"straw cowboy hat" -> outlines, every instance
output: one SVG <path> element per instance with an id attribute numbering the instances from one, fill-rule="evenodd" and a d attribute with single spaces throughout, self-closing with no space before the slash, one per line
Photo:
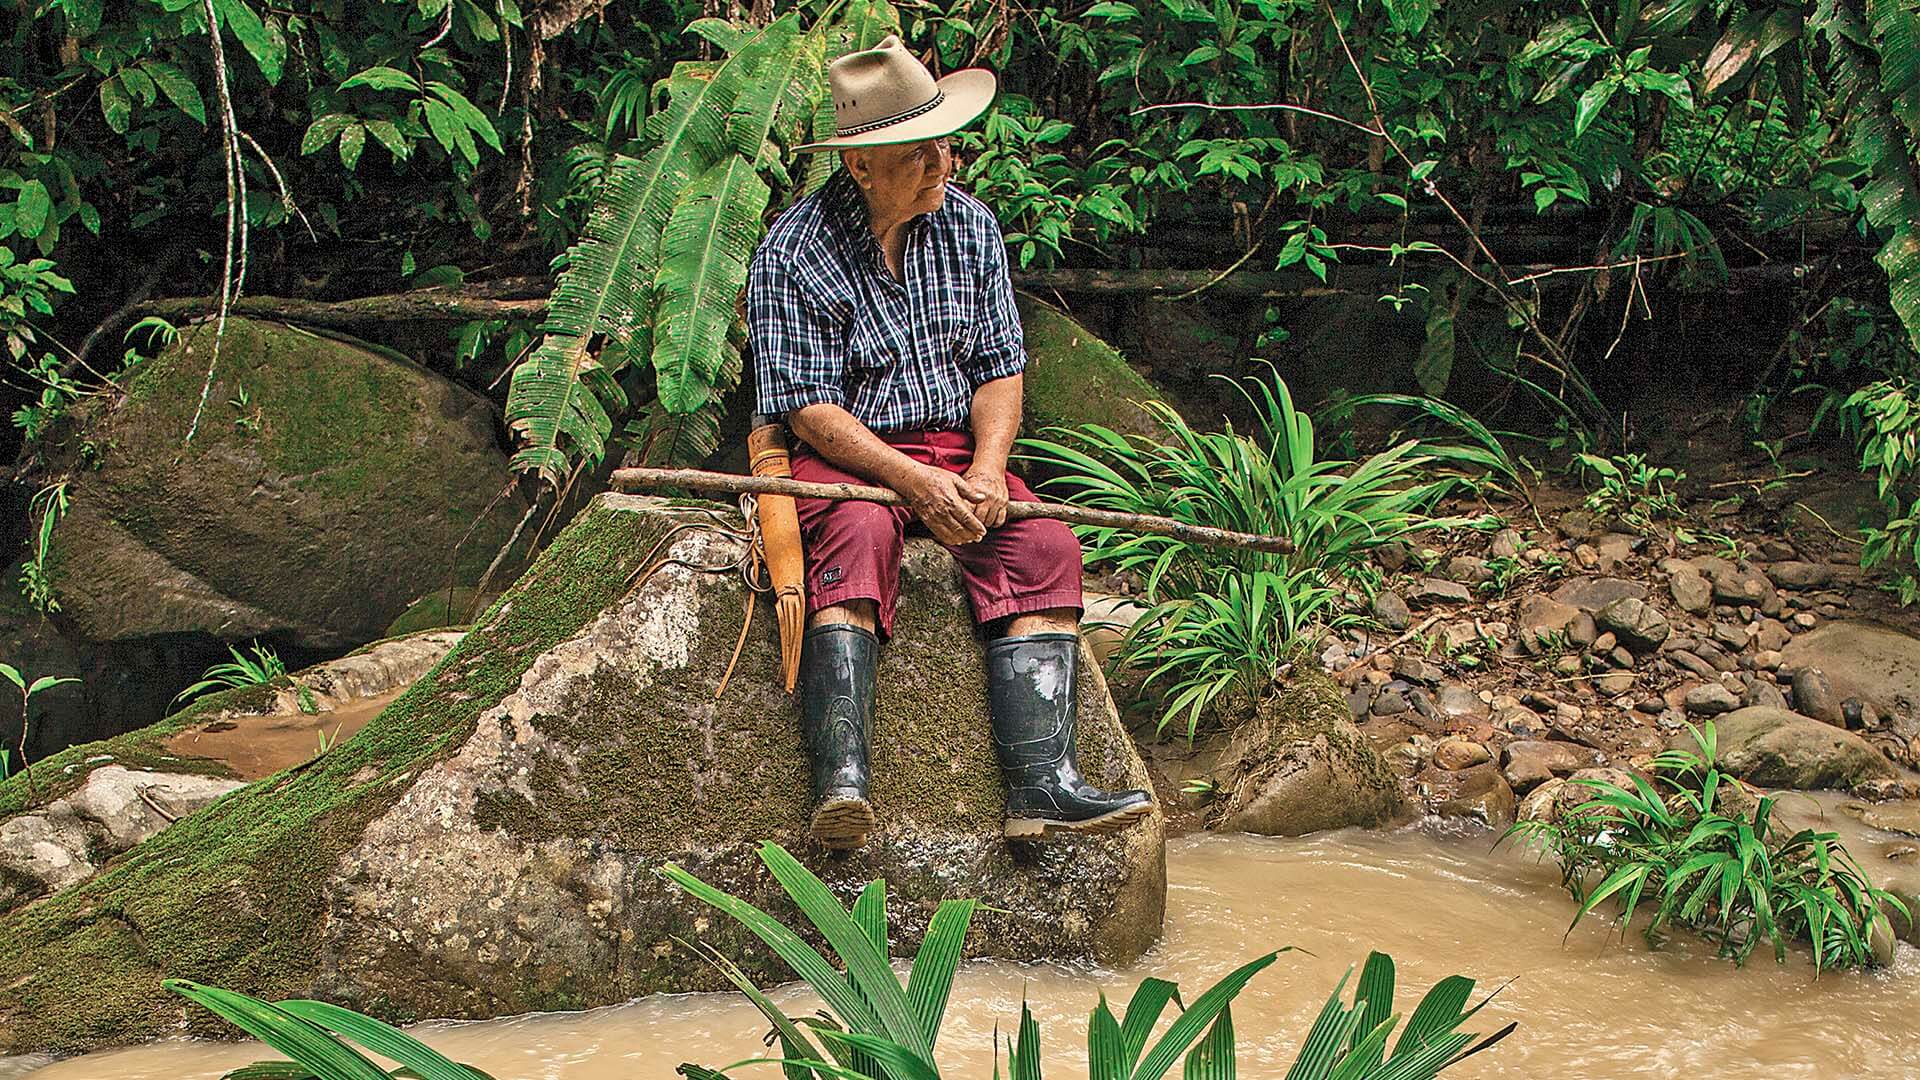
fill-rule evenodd
<path id="1" fill-rule="evenodd" d="M 996 76 L 986 69 L 974 68 L 955 71 L 936 82 L 927 68 L 906 49 L 898 35 L 889 35 L 874 48 L 852 53 L 833 61 L 828 75 L 836 116 L 835 137 L 795 147 L 796 151 L 831 150 L 912 142 L 948 135 L 970 123 L 987 109 L 996 93 Z"/>

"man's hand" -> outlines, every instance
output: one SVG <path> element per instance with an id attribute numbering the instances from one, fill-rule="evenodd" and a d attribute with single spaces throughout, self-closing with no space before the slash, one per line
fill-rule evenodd
<path id="1" fill-rule="evenodd" d="M 967 469 L 961 476 L 974 502 L 973 514 L 985 529 L 998 528 L 1006 522 L 1009 498 L 1005 470 L 976 464 Z"/>
<path id="2" fill-rule="evenodd" d="M 975 491 L 958 475 L 932 465 L 918 465 L 895 489 L 910 502 L 913 513 L 941 543 L 951 545 L 974 543 L 984 538 L 986 529 L 977 515 L 975 505 L 979 500 Z M 1004 516 L 1004 482 L 1002 483 L 1002 512 Z"/>

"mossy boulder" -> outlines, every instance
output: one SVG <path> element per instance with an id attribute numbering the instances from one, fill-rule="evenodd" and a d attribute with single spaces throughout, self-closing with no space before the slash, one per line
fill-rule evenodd
<path id="1" fill-rule="evenodd" d="M 1162 433 L 1138 403 L 1163 396 L 1114 349 L 1066 313 L 1042 301 L 1023 295 L 1017 298 L 1029 360 L 1024 375 L 1026 432 L 1032 436 L 1050 425 L 1071 427 L 1092 422 L 1125 434 L 1137 434 L 1158 440 Z"/>
<path id="2" fill-rule="evenodd" d="M 1411 811 L 1391 770 L 1350 720 L 1350 708 L 1329 674 L 1308 662 L 1294 665 L 1291 685 L 1270 696 L 1235 728 L 1218 770 L 1224 797 L 1218 802 L 1211 826 L 1220 830 L 1293 837 L 1348 826 L 1375 826 L 1406 818 Z"/>
<path id="3" fill-rule="evenodd" d="M 202 398 L 216 335 L 212 323 L 196 324 L 133 375 L 122 399 L 89 404 L 29 458 L 69 480 L 70 508 L 54 530 L 50 562 L 62 617 L 77 637 L 93 643 L 129 642 L 196 633 L 227 641 L 269 636 L 288 649 L 339 650 L 377 638 L 414 598 L 451 581 L 476 582 L 526 508 L 516 496 L 494 500 L 511 481 L 487 401 L 389 352 L 279 324 L 230 318 L 210 387 Z"/>
<path id="4" fill-rule="evenodd" d="M 722 568 L 740 555 L 740 540 L 708 528 L 714 512 L 610 494 L 598 497 L 447 657 L 359 733 L 311 763 L 249 785 L 137 847 L 96 878 L 0 920 L 0 1052 L 75 1051 L 213 1025 L 161 991 L 159 979 L 176 975 L 274 997 L 318 995 L 388 1018 L 477 1017 L 602 1005 L 657 991 L 717 989 L 723 985 L 685 942 L 708 940 L 767 982 L 792 977 L 756 940 L 667 884 L 655 872 L 669 860 L 779 913 L 788 912 L 751 850 L 766 838 L 797 852 L 846 899 L 871 877 L 889 879 L 894 952 L 911 952 L 939 899 L 974 896 L 987 903 L 968 946 L 981 955 L 1127 962 L 1157 938 L 1165 903 L 1164 824 L 1158 816 L 1122 834 L 1029 849 L 1000 836 L 1004 793 L 989 744 L 982 656 L 949 555 L 927 541 L 911 541 L 904 561 L 902 610 L 879 674 L 874 797 L 883 825 L 864 850 L 835 856 L 807 842 L 808 785 L 794 702 L 776 687 L 777 645 L 769 610 L 755 617 L 725 693 L 715 698 L 750 599 L 738 574 Z M 1116 717 L 1095 664 L 1083 658 L 1079 759 L 1097 784 L 1144 787 L 1146 772 Z"/>

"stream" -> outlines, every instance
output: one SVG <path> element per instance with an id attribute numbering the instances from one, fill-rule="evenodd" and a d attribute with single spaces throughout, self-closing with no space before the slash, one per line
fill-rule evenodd
<path id="1" fill-rule="evenodd" d="M 1372 948 L 1389 952 L 1400 967 L 1396 1011 L 1405 1014 L 1430 984 L 1455 972 L 1477 979 L 1476 997 L 1507 984 L 1468 1028 L 1485 1034 L 1516 1020 L 1521 1026 L 1501 1044 L 1443 1074 L 1450 1078 L 1699 1076 L 1911 1079 L 1920 1067 L 1920 951 L 1902 943 L 1889 970 L 1814 978 L 1806 949 L 1776 966 L 1764 945 L 1745 970 L 1714 958 L 1711 947 L 1684 934 L 1651 951 L 1637 932 L 1623 939 L 1597 919 L 1566 934 L 1573 908 L 1552 866 L 1505 845 L 1493 852 L 1486 834 L 1455 838 L 1416 828 L 1392 833 L 1336 832 L 1295 840 L 1201 834 L 1169 843 L 1169 913 L 1163 942 L 1123 971 L 985 961 L 963 966 L 937 1050 L 947 1076 L 989 1077 L 995 1033 L 1016 1027 L 1023 993 L 1033 1004 L 1051 1077 L 1084 1075 L 1086 1022 L 1100 991 L 1121 1005 L 1144 976 L 1178 979 L 1188 1001 L 1246 959 L 1291 945 L 1233 1004 L 1242 1076 L 1283 1076 L 1333 985 Z M 764 1021 L 737 995 L 664 995 L 582 1013 L 532 1015 L 486 1022 L 423 1024 L 413 1031 L 436 1048 L 505 1080 L 648 1080 L 671 1077 L 683 1060 L 719 1067 L 759 1054 Z M 173 1041 L 93 1054 L 27 1071 L 34 1080 L 216 1080 L 227 1069 L 274 1054 L 257 1045 Z M 1835 811 L 1842 798 L 1824 795 L 1803 806 L 1839 829 L 1878 883 L 1919 873 L 1914 840 L 1872 830 Z M 815 1002 L 797 985 L 774 995 L 792 1013 L 810 1012 Z M 740 1075 L 778 1078 L 778 1069 L 756 1065 Z"/>

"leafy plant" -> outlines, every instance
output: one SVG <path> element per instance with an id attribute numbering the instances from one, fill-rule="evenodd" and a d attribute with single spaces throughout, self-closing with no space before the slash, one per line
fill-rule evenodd
<path id="1" fill-rule="evenodd" d="M 1517 556 L 1497 556 L 1488 559 L 1485 564 L 1492 577 L 1476 584 L 1475 591 L 1493 596 L 1504 596 L 1517 585 L 1537 579 L 1545 579 L 1558 576 L 1564 572 L 1566 560 L 1558 556 L 1547 556 L 1536 563 Z"/>
<path id="2" fill-rule="evenodd" d="M 67 482 L 63 480 L 41 488 L 29 503 L 29 516 L 38 518 L 30 556 L 23 563 L 19 582 L 23 597 L 43 616 L 59 610 L 60 606 L 54 592 L 52 577 L 46 563 L 54 528 L 68 509 L 70 501 L 66 492 Z"/>
<path id="3" fill-rule="evenodd" d="M 271 1003 L 245 994 L 180 979 L 167 979 L 163 987 L 212 1012 L 291 1059 L 262 1062 L 226 1073 L 226 1080 L 386 1080 L 404 1076 L 417 1080 L 492 1080 L 486 1073 L 467 1065 L 456 1063 L 399 1029 L 356 1012 L 321 1001 L 291 1000 Z M 368 1058 L 354 1044 L 402 1066 L 391 1074 Z"/>
<path id="4" fill-rule="evenodd" d="M 233 659 L 210 666 L 203 674 L 202 678 L 181 691 L 171 702 L 176 704 L 215 690 L 268 684 L 287 675 L 284 663 L 271 647 L 254 642 L 250 647 L 251 657 L 245 656 L 233 644 L 228 647 Z"/>
<path id="5" fill-rule="evenodd" d="M 1860 564 L 1865 568 L 1888 567 L 1892 572 L 1890 586 L 1904 606 L 1920 598 L 1920 508 L 1920 399 L 1914 384 L 1904 379 L 1878 380 L 1844 398 L 1838 412 L 1842 428 L 1851 434 L 1861 455 L 1861 468 L 1875 477 L 1876 493 L 1887 518 L 1883 524 L 1865 528 Z"/>
<path id="6" fill-rule="evenodd" d="M 661 874 L 747 927 L 820 995 L 832 1015 L 800 1020 L 787 1016 L 729 958 L 702 943 L 701 952 L 770 1021 L 785 1075 L 796 1080 L 937 1080 L 942 1074 L 933 1055 L 976 901 L 947 899 L 936 908 L 904 987 L 887 961 L 886 883 L 872 881 L 848 910 L 815 876 L 776 843 L 763 843 L 758 855 L 812 927 L 842 961 L 838 967 L 770 913 L 710 885 L 672 863 Z M 1342 1000 L 1349 973 L 1330 996 L 1287 1077 L 1291 1080 L 1423 1080 L 1512 1032 L 1514 1024 L 1469 1050 L 1475 1035 L 1457 1030 L 1486 1003 L 1465 1010 L 1474 982 L 1456 975 L 1435 985 L 1415 1008 L 1389 1055 L 1386 1044 L 1402 1017 L 1392 1012 L 1395 968 L 1390 957 L 1373 952 L 1364 967 L 1351 1007 Z M 1103 995 L 1090 1018 L 1088 1045 L 1090 1077 L 1159 1080 L 1185 1057 L 1185 1076 L 1231 1080 L 1237 1073 L 1230 1003 L 1254 975 L 1273 963 L 1279 953 L 1269 953 L 1233 971 L 1183 1009 L 1156 1041 L 1150 1038 L 1169 1002 L 1181 1002 L 1176 984 L 1146 979 L 1117 1017 Z M 1007 1047 L 1010 1076 L 1038 1080 L 1041 1074 L 1039 1027 L 1024 1002 L 1016 1038 Z M 718 1070 L 688 1063 L 679 1071 L 691 1080 L 726 1080 L 728 1072 L 758 1058 Z"/>
<path id="7" fill-rule="evenodd" d="M 1644 903 L 1653 910 L 1644 934 L 1653 943 L 1669 925 L 1692 928 L 1715 943 L 1719 954 L 1741 965 L 1761 942 L 1771 942 L 1777 963 L 1785 960 L 1789 939 L 1810 941 L 1816 970 L 1870 966 L 1874 962 L 1871 940 L 1877 929 L 1886 932 L 1882 906 L 1912 918 L 1903 901 L 1873 884 L 1834 833 L 1805 829 L 1786 834 L 1774 821 L 1775 795 L 1761 795 L 1750 814 L 1729 811 L 1722 794 L 1738 783 L 1714 767 L 1718 735 L 1710 722 L 1702 729 L 1689 728 L 1699 752 L 1669 749 L 1651 761 L 1652 781 L 1633 773 L 1631 790 L 1595 777 L 1568 781 L 1592 789 L 1594 797 L 1567 812 L 1559 822 L 1530 821 L 1514 824 L 1502 838 L 1519 836 L 1553 854 L 1560 864 L 1563 882 L 1579 905 L 1572 926 L 1613 898 L 1620 904 L 1617 920 L 1623 932 Z"/>
<path id="8" fill-rule="evenodd" d="M 1681 514 L 1678 499 L 1667 487 L 1685 479 L 1685 474 L 1672 468 L 1651 466 L 1640 453 L 1628 453 L 1606 457 L 1580 452 L 1574 456 L 1593 486 L 1585 500 L 1586 507 L 1594 513 L 1609 516 L 1637 529 L 1648 529 L 1656 519 L 1677 517 Z"/>
<path id="9" fill-rule="evenodd" d="M 1271 382 L 1233 382 L 1256 412 L 1257 431 L 1200 433 L 1161 401 L 1140 403 L 1161 428 L 1164 442 L 1096 426 L 1046 429 L 1047 438 L 1022 440 L 1022 457 L 1059 474 L 1041 485 L 1075 503 L 1290 539 L 1291 554 L 1201 547 L 1175 538 L 1105 528 L 1079 527 L 1087 559 L 1143 576 L 1146 600 L 1154 606 L 1129 631 L 1112 661 L 1118 667 L 1142 667 L 1167 700 L 1158 722 L 1162 728 L 1183 716 L 1190 735 L 1215 702 L 1246 707 L 1266 695 L 1279 664 L 1307 644 L 1318 625 L 1327 625 L 1341 585 L 1379 546 L 1429 530 L 1469 525 L 1471 519 L 1432 517 L 1428 511 L 1455 481 L 1427 473 L 1444 452 L 1412 439 L 1358 462 L 1316 458 L 1314 421 L 1296 409 L 1284 380 L 1275 375 Z"/>
<path id="10" fill-rule="evenodd" d="M 21 694 L 21 727 L 18 745 L 20 766 L 26 773 L 30 796 L 36 797 L 32 772 L 28 767 L 26 744 L 29 734 L 29 714 L 32 699 L 39 694 L 63 684 L 80 682 L 79 678 L 67 677 L 42 676 L 29 682 L 19 669 L 10 664 L 0 662 L 0 674 L 15 685 Z M 5 773 L 5 762 L 0 762 L 0 773 Z"/>
<path id="11" fill-rule="evenodd" d="M 634 393 L 624 384 L 638 364 L 651 364 L 655 399 L 629 433 L 649 460 L 696 461 L 717 447 L 720 398 L 740 378 L 741 358 L 735 307 L 773 190 L 759 174 L 763 169 L 784 186 L 794 186 L 782 162 L 785 147 L 833 122 L 830 106 L 822 119 L 828 38 L 856 48 L 871 46 L 898 22 L 885 0 L 853 0 L 840 20 L 802 29 L 800 14 L 792 12 L 760 30 L 704 19 L 691 28 L 729 53 L 719 62 L 685 62 L 655 89 L 667 103 L 643 120 L 636 156 L 614 156 L 583 234 L 564 257 L 537 348 L 512 374 L 506 417 L 523 442 L 512 463 L 558 486 L 578 462 L 597 462 Z"/>

